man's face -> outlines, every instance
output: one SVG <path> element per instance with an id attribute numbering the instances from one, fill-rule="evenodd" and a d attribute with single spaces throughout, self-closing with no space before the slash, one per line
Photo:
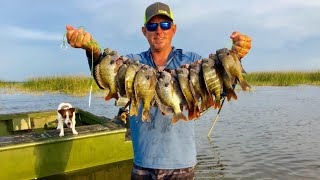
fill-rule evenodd
<path id="1" fill-rule="evenodd" d="M 174 24 L 172 24 L 170 29 L 166 30 L 161 29 L 160 25 L 159 24 L 156 30 L 157 31 L 149 31 L 145 28 L 147 27 L 142 27 L 142 31 L 149 43 L 151 50 L 154 51 L 160 52 L 161 51 L 168 48 L 171 48 L 171 42 L 174 35 L 176 31 L 176 25 Z M 158 15 L 160 16 L 156 16 L 149 20 L 149 23 L 156 23 L 172 21 L 167 17 Z"/>

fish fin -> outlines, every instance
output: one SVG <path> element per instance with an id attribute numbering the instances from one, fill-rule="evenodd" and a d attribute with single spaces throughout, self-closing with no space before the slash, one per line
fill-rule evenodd
<path id="1" fill-rule="evenodd" d="M 227 100 L 230 101 L 232 97 L 233 98 L 236 100 L 237 100 L 237 96 L 233 89 L 230 89 L 227 93 Z"/>
<path id="2" fill-rule="evenodd" d="M 207 99 L 207 104 L 206 102 L 207 107 L 213 106 L 214 108 L 215 104 L 215 101 L 214 103 L 213 96 L 210 94 L 208 94 Z"/>
<path id="3" fill-rule="evenodd" d="M 130 116 L 136 115 L 137 117 L 138 113 L 138 110 L 137 103 L 135 99 L 131 99 L 130 112 L 129 111 Z"/>
<path id="4" fill-rule="evenodd" d="M 200 109 L 198 108 L 197 107 L 195 111 L 196 111 L 197 118 L 199 118 L 201 115 Z"/>
<path id="5" fill-rule="evenodd" d="M 183 121 L 188 121 L 184 114 L 181 112 L 177 113 L 175 113 L 172 118 L 172 124 L 173 124 L 177 123 L 181 118 Z"/>
<path id="6" fill-rule="evenodd" d="M 193 107 L 190 111 L 189 109 L 188 116 L 188 120 L 192 120 L 196 119 L 200 116 L 200 112 L 198 108 L 197 107 Z"/>
<path id="7" fill-rule="evenodd" d="M 175 91 L 174 86 L 174 82 L 172 81 L 170 81 L 171 85 L 171 96 L 173 97 Z"/>
<path id="8" fill-rule="evenodd" d="M 119 97 L 117 93 L 113 93 L 109 92 L 107 96 L 105 98 L 106 101 L 108 101 L 113 98 L 115 98 L 117 101 L 119 98 Z"/>
<path id="9" fill-rule="evenodd" d="M 208 104 L 208 97 L 209 96 L 205 95 L 202 97 L 201 98 L 200 104 L 201 102 L 200 106 L 200 110 L 201 112 L 205 110 L 210 106 L 206 105 Z"/>
<path id="10" fill-rule="evenodd" d="M 142 118 L 143 123 L 146 119 L 149 123 L 150 121 L 150 114 L 149 110 L 143 110 L 142 117 Z"/>
<path id="11" fill-rule="evenodd" d="M 196 115 L 194 110 L 190 109 L 188 111 L 188 120 L 192 120 L 196 118 Z"/>
<path id="12" fill-rule="evenodd" d="M 170 107 L 163 104 L 159 98 L 157 94 L 158 93 L 155 93 L 154 98 L 156 103 L 158 107 L 162 113 L 162 115 L 164 115 L 168 114 L 173 113 L 173 109 Z"/>
<path id="13" fill-rule="evenodd" d="M 251 86 L 245 81 L 243 80 L 238 82 L 240 82 L 240 85 L 244 92 L 245 91 L 246 91 L 248 87 L 250 90 Z"/>
<path id="14" fill-rule="evenodd" d="M 221 107 L 220 100 L 216 100 L 215 102 L 215 106 L 214 109 L 218 108 L 219 110 Z"/>
<path id="15" fill-rule="evenodd" d="M 199 104 L 199 95 L 197 95 L 195 91 L 192 83 L 190 79 L 188 82 L 189 82 L 189 85 L 193 99 L 195 106 L 198 106 Z"/>

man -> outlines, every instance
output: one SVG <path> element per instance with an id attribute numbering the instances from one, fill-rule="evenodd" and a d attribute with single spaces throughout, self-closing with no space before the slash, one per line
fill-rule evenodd
<path id="1" fill-rule="evenodd" d="M 131 177 L 133 179 L 165 179 L 169 178 L 188 179 L 193 179 L 194 175 L 194 168 L 197 162 L 196 157 L 196 150 L 194 128 L 194 121 L 190 121 L 186 122 L 180 121 L 173 125 L 171 123 L 171 115 L 163 115 L 159 109 L 155 107 L 150 108 L 151 122 L 142 122 L 141 119 L 141 108 L 140 106 L 139 115 L 130 117 L 130 124 L 134 153 L 134 165 Z M 146 7 L 144 25 L 141 31 L 148 41 L 150 46 L 149 50 L 138 54 L 128 54 L 127 58 L 139 60 L 141 64 L 146 64 L 156 69 L 176 69 L 184 64 L 188 64 L 202 58 L 201 56 L 192 52 L 187 52 L 173 47 L 171 43 L 177 28 L 170 7 L 163 3 L 158 2 Z M 99 60 L 103 57 L 96 43 L 89 42 L 96 42 L 88 32 L 84 32 L 83 29 L 75 29 L 71 26 L 67 26 L 67 38 L 69 43 L 72 47 L 85 49 L 90 63 L 93 56 L 94 61 L 94 68 L 99 67 Z M 244 57 L 248 52 L 251 47 L 251 39 L 247 36 L 243 35 L 238 32 L 234 32 L 230 37 L 232 38 L 234 45 L 232 49 L 240 58 Z"/>

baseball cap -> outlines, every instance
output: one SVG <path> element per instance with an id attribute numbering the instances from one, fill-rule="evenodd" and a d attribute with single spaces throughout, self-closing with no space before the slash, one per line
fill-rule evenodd
<path id="1" fill-rule="evenodd" d="M 153 17 L 157 15 L 163 15 L 169 17 L 172 21 L 174 20 L 172 12 L 169 6 L 166 4 L 159 2 L 155 2 L 157 3 L 152 4 L 146 8 L 145 14 L 144 23 L 145 24 Z"/>

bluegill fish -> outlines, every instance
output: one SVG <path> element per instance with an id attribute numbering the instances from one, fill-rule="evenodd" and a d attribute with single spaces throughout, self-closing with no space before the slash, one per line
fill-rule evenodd
<path id="1" fill-rule="evenodd" d="M 218 59 L 222 64 L 226 72 L 231 79 L 233 76 L 238 80 L 241 87 L 245 92 L 247 88 L 250 88 L 250 86 L 244 79 L 242 75 L 242 69 L 243 69 L 240 61 L 238 57 L 231 51 L 226 48 L 222 48 L 224 49 L 217 50 L 216 52 L 218 56 Z"/>
<path id="2" fill-rule="evenodd" d="M 183 95 L 179 86 L 179 84 L 175 78 L 169 72 L 165 71 L 160 71 L 162 72 L 158 72 L 158 81 L 156 86 L 156 90 L 157 96 L 161 102 L 163 104 L 172 108 L 174 113 L 172 119 L 172 123 L 174 124 L 180 120 L 181 119 L 185 121 L 188 121 L 181 110 L 181 106 L 182 107 L 184 102 L 185 102 Z"/>
<path id="3" fill-rule="evenodd" d="M 201 66 L 202 62 L 201 60 L 198 60 L 190 64 L 189 68 L 189 72 L 191 87 L 194 97 L 199 100 L 201 98 L 200 109 L 201 112 L 209 108 L 209 107 L 214 105 L 214 103 L 211 96 L 209 95 L 204 81 L 203 74 Z"/>
<path id="4" fill-rule="evenodd" d="M 131 59 L 126 59 L 120 67 L 117 74 L 116 78 L 117 86 L 120 96 L 125 97 L 126 97 L 125 81 L 125 77 L 128 66 L 133 62 Z"/>
<path id="5" fill-rule="evenodd" d="M 179 67 L 181 68 L 177 68 L 176 71 L 178 77 L 178 81 L 182 92 L 186 100 L 186 101 L 188 108 L 188 119 L 191 120 L 198 118 L 200 114 L 197 104 L 198 104 L 198 99 L 195 99 L 192 92 L 191 85 L 189 79 L 189 71 L 188 69 L 184 67 Z"/>
<path id="6" fill-rule="evenodd" d="M 222 90 L 222 80 L 219 73 L 218 72 L 215 65 L 214 60 L 208 58 L 204 58 L 202 61 L 202 67 L 203 75 L 207 90 L 208 90 L 209 94 L 209 95 L 214 94 L 215 98 L 214 103 L 214 108 L 219 108 L 221 107 L 220 103 L 220 99 Z"/>
<path id="7" fill-rule="evenodd" d="M 102 58 L 99 66 L 99 70 L 102 83 L 102 84 L 104 87 L 104 88 L 109 90 L 109 92 L 105 98 L 105 100 L 109 100 L 112 98 L 118 99 L 118 93 L 117 89 L 116 80 L 115 78 L 117 74 L 118 70 L 121 65 L 123 61 L 121 58 L 120 60 L 118 54 L 114 51 L 109 50 L 111 49 L 105 49 L 104 53 L 104 57 Z"/>
<path id="8" fill-rule="evenodd" d="M 137 101 L 137 107 L 139 107 L 141 101 L 143 102 L 142 119 L 142 121 L 146 121 L 144 120 L 150 121 L 150 107 L 151 103 L 154 99 L 156 84 L 157 81 L 155 71 L 154 69 L 147 65 L 143 65 L 137 73 L 135 77 L 134 82 L 135 98 Z"/>
<path id="9" fill-rule="evenodd" d="M 135 94 L 134 85 L 134 81 L 136 74 L 140 68 L 141 66 L 142 65 L 138 62 L 140 61 L 134 60 L 127 68 L 127 70 L 125 76 L 125 88 L 127 97 L 130 101 L 130 110 L 129 112 L 130 116 L 135 115 L 137 116 L 138 114 L 137 99 L 136 101 Z"/>

